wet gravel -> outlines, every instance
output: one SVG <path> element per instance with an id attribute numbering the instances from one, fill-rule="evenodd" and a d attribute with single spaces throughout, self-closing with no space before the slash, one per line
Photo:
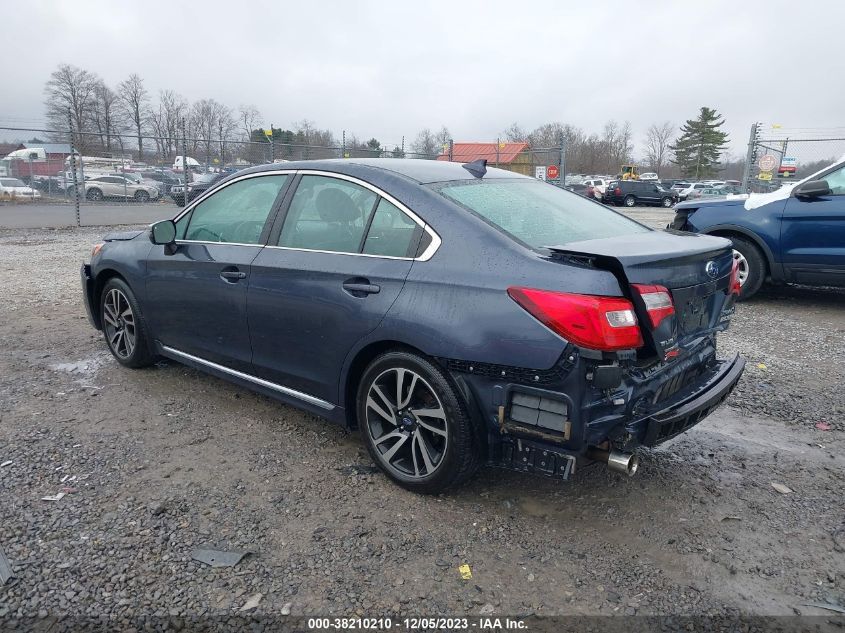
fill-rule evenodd
<path id="1" fill-rule="evenodd" d="M 13 617 L 108 616 L 117 630 L 137 616 L 234 616 L 260 593 L 254 614 L 418 615 L 447 614 L 826 614 L 806 603 L 845 603 L 845 519 L 842 513 L 845 460 L 842 456 L 845 302 L 843 291 L 775 290 L 740 306 L 731 329 L 719 339 L 723 353 L 742 352 L 749 360 L 748 370 L 729 404 L 691 432 L 644 456 L 640 474 L 627 480 L 598 468 L 581 469 L 568 484 L 488 469 L 460 491 L 435 497 L 416 496 L 399 489 L 374 470 L 355 434 L 172 362 L 141 371 L 124 370 L 111 359 L 99 334 L 88 326 L 80 301 L 77 267 L 103 229 L 0 231 L 0 267 L 8 272 L 0 282 L 0 543 L 16 577 L 0 589 L 0 622 Z M 213 568 L 191 559 L 196 547 L 252 552 L 234 567 Z M 462 580 L 458 566 L 469 564 L 473 579 Z M 66 495 L 55 502 L 41 499 L 61 492 Z M 780 494 L 772 482 L 792 490 Z"/>

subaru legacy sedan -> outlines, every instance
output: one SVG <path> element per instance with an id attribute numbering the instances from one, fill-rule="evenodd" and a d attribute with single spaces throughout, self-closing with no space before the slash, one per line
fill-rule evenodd
<path id="1" fill-rule="evenodd" d="M 434 493 L 467 480 L 480 466 L 490 465 L 566 479 L 580 466 L 599 461 L 629 476 L 637 470 L 636 448 L 656 445 L 696 425 L 729 396 L 744 369 L 742 358 L 719 359 L 715 339 L 728 325 L 739 288 L 730 242 L 718 237 L 654 231 L 605 207 L 547 183 L 485 165 L 398 159 L 355 159 L 299 162 L 250 168 L 221 181 L 179 213 L 146 229 L 108 235 L 80 270 L 87 313 L 119 364 L 139 369 L 165 356 L 358 430 L 375 463 L 395 482 L 417 492 Z"/>

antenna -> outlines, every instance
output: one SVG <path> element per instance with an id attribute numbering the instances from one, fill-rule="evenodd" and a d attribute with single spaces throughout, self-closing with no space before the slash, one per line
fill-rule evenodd
<path id="1" fill-rule="evenodd" d="M 462 167 L 471 173 L 474 177 L 478 178 L 482 178 L 486 174 L 487 168 L 487 159 L 478 159 L 478 160 L 468 163 L 462 165 Z"/>

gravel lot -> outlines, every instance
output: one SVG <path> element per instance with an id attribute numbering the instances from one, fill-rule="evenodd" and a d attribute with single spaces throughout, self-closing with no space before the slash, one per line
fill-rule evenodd
<path id="1" fill-rule="evenodd" d="M 568 484 L 489 469 L 456 493 L 426 498 L 404 492 L 374 470 L 357 436 L 298 411 L 172 362 L 135 372 L 113 362 L 99 334 L 88 326 L 80 300 L 78 265 L 104 230 L 0 230 L 0 348 L 0 541 L 17 578 L 0 588 L 0 617 L 107 614 L 117 626 L 136 615 L 231 615 L 260 593 L 256 614 L 604 614 L 713 615 L 802 613 L 835 616 L 806 603 L 845 603 L 845 516 L 843 510 L 845 411 L 845 292 L 782 288 L 740 305 L 731 329 L 720 338 L 723 353 L 742 352 L 750 363 L 730 403 L 692 431 L 645 455 L 639 475 L 626 480 L 599 467 L 583 469 Z M 196 547 L 251 551 L 235 568 L 211 568 L 191 560 Z M 631 214 L 653 224 L 665 224 L 668 212 L 635 210 Z M 462 580 L 457 566 L 471 565 L 473 579 Z M 42 501 L 67 486 L 71 492 L 58 501 Z M 771 482 L 790 487 L 787 495 L 776 491 Z"/>

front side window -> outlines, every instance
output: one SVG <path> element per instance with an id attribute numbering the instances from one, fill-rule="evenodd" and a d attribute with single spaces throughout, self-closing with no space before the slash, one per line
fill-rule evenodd
<path id="1" fill-rule="evenodd" d="M 191 213 L 184 239 L 198 241 L 249 244 L 258 244 L 264 227 L 280 191 L 288 179 L 288 175 L 270 175 L 250 178 L 235 182 L 217 191 L 197 205 Z M 177 236 L 179 231 L 181 220 L 177 225 Z"/>
<path id="2" fill-rule="evenodd" d="M 845 166 L 837 170 L 828 174 L 824 178 L 827 182 L 831 190 L 832 195 L 845 195 Z"/>
<path id="3" fill-rule="evenodd" d="M 378 196 L 367 188 L 341 179 L 324 176 L 304 175 L 301 180 L 292 199 L 278 242 L 278 246 L 315 250 L 350 253 L 359 253 L 363 237 Z"/>
<path id="4" fill-rule="evenodd" d="M 482 181 L 481 180 L 449 182 L 432 187 L 440 194 L 481 217 L 489 223 L 518 241 L 534 249 L 558 246 L 571 242 L 612 237 L 647 232 L 651 230 L 607 208 L 554 186 L 531 179 Z"/>

